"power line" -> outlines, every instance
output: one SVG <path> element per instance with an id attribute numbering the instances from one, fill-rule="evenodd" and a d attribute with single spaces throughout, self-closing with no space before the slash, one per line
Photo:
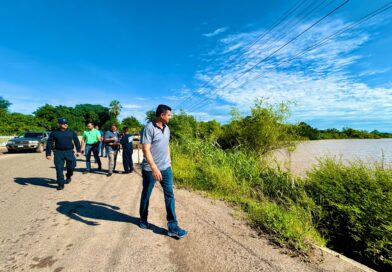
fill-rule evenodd
<path id="1" fill-rule="evenodd" d="M 278 52 L 297 39 L 321 22 L 326 18 L 331 15 L 338 10 L 348 3 L 351 0 L 346 0 L 332 10 L 330 11 L 319 19 L 297 35 L 293 38 L 281 46 L 266 57 L 262 59 L 252 66 L 243 72 L 239 76 L 220 88 L 217 88 L 212 95 L 216 94 L 219 90 L 223 90 L 243 76 L 248 73 L 254 69 L 260 64 L 265 61 L 269 59 Z M 189 107 L 189 111 L 191 111 L 202 103 L 203 103 L 210 98 L 204 98 L 203 100 L 197 103 L 190 108 Z"/>
<path id="2" fill-rule="evenodd" d="M 283 22 L 293 13 L 301 6 L 307 1 L 305 0 L 300 0 L 291 8 L 279 19 L 274 23 L 264 32 L 258 36 L 257 36 L 255 40 L 244 49 L 242 49 L 243 52 L 238 55 L 231 56 L 228 61 L 231 61 L 241 57 L 242 56 L 251 48 L 255 45 L 263 38 L 269 33 Z M 191 93 L 191 97 L 186 98 L 178 104 L 175 108 L 178 108 L 183 105 L 183 103 L 189 99 L 193 96 Z M 212 82 L 214 78 L 213 76 L 212 79 L 211 79 L 205 83 L 200 88 L 200 89 L 204 89 L 208 84 L 212 83 Z M 222 72 L 227 66 L 227 64 L 219 70 L 218 73 Z M 218 58 L 217 56 L 212 62 L 217 60 Z M 195 94 L 199 95 L 201 94 L 197 93 Z"/>
<path id="3" fill-rule="evenodd" d="M 240 73 L 240 75 L 232 80 L 221 88 L 217 88 L 213 94 L 211 95 L 215 95 L 219 90 L 223 90 L 225 89 L 233 83 L 254 69 L 260 64 L 268 60 L 274 55 L 281 50 L 294 41 L 300 37 L 319 23 L 339 9 L 349 2 L 351 0 L 345 0 L 345 1 L 312 24 L 293 38 L 281 46 L 266 57 L 257 62 L 249 68 L 245 70 L 246 71 Z M 209 98 L 204 98 L 200 103 L 200 101 L 194 105 L 193 106 L 190 110 L 191 111 L 192 110 L 208 99 Z"/>
<path id="4" fill-rule="evenodd" d="M 335 37 L 340 35 L 347 31 L 352 29 L 367 21 L 381 13 L 386 11 L 391 8 L 392 8 L 392 1 L 362 17 L 356 22 L 352 23 L 338 31 L 333 33 L 330 35 L 322 39 L 311 46 L 300 52 L 291 58 L 278 65 L 277 67 L 281 66 L 283 63 L 287 63 L 303 55 L 308 52 L 312 51 L 328 43 L 328 41 L 329 41 Z M 250 80 L 245 82 L 241 85 L 238 87 L 241 88 L 251 81 L 255 80 L 263 76 L 263 74 L 261 74 Z"/>
<path id="5" fill-rule="evenodd" d="M 335 37 L 340 35 L 352 29 L 357 27 L 362 24 L 378 15 L 392 8 L 392 1 L 390 1 L 390 2 L 375 10 L 363 16 L 355 22 L 352 23 L 335 32 L 328 36 L 321 39 L 312 45 L 290 58 L 281 63 L 276 67 L 278 67 L 285 63 L 287 63 L 303 55 L 308 52 L 312 51 L 327 44 L 328 42 L 329 41 Z M 250 80 L 246 81 L 241 85 L 238 87 L 241 88 L 251 81 L 253 81 L 263 76 L 263 74 L 261 74 Z"/>
<path id="6" fill-rule="evenodd" d="M 328 0 L 323 2 L 318 0 L 314 1 L 307 6 L 300 12 L 306 14 L 302 18 L 296 19 L 295 17 L 286 21 L 280 28 L 283 28 L 289 25 L 291 29 L 295 29 L 296 26 L 301 22 L 306 20 L 312 13 L 314 11 L 324 4 L 327 4 L 320 9 L 322 10 L 334 2 L 336 0 L 328 1 Z M 274 46 L 280 40 L 292 33 L 289 29 L 287 32 L 284 32 L 277 37 L 272 33 L 260 48 L 260 44 L 254 49 L 259 50 L 263 49 L 268 53 Z M 235 65 L 235 62 L 229 62 L 230 60 L 218 71 L 216 75 L 209 80 L 202 86 L 201 90 L 214 81 L 218 75 L 224 71 L 229 65 Z M 202 93 L 196 93 L 196 96 L 192 95 L 184 100 L 183 102 L 192 98 L 192 96 L 195 98 L 200 97 L 202 100 Z M 247 50 L 251 47 L 249 46 L 245 48 L 243 53 L 233 59 L 237 59 L 248 52 Z M 270 45 L 269 47 L 265 48 L 268 43 L 271 39 L 275 39 L 275 42 Z M 271 31 L 268 31 L 261 35 L 263 37 Z M 316 6 L 312 8 L 314 4 L 318 4 Z M 294 23 L 290 22 L 295 19 Z M 189 107 L 193 107 L 192 103 Z M 194 104 L 198 103 L 197 100 Z M 312 9 L 308 12 L 311 7 Z M 244 65 L 247 65 L 250 61 L 249 62 Z M 252 45 L 257 44 L 253 43 Z"/>
<path id="7" fill-rule="evenodd" d="M 321 10 L 322 10 L 334 2 L 336 0 L 328 1 L 328 0 L 323 2 L 316 0 L 307 6 L 300 12 L 304 14 L 300 19 L 295 18 L 295 17 L 285 22 L 281 27 L 282 28 L 286 27 L 286 25 L 289 25 L 291 29 L 295 29 L 296 26 L 303 21 L 306 21 L 307 18 L 312 15 L 313 11 L 317 10 L 321 6 Z M 289 29 L 287 32 L 284 32 L 277 37 L 272 33 L 268 38 L 262 45 L 261 48 L 259 43 L 255 49 L 259 50 L 263 49 L 265 52 L 269 52 L 273 48 L 276 43 L 277 45 L 279 41 L 292 33 Z M 217 77 L 222 72 L 228 67 L 226 66 L 234 65 L 237 63 L 233 62 L 227 62 L 217 73 L 216 75 L 209 80 L 202 86 L 201 90 L 207 86 L 210 83 L 214 82 Z M 203 100 L 202 93 L 196 93 L 195 98 L 199 97 L 200 100 Z M 265 48 L 268 43 L 271 39 L 275 39 L 275 42 L 270 45 L 269 47 Z M 244 52 L 234 59 L 237 59 L 248 52 L 247 49 L 251 47 L 247 47 Z M 200 101 L 196 101 L 194 104 L 190 104 L 188 108 L 192 108 L 196 104 L 200 103 Z M 190 96 L 183 101 L 191 99 L 193 95 Z M 312 8 L 313 4 L 317 4 L 317 5 Z M 251 61 L 250 61 L 244 65 L 248 65 Z M 311 8 L 310 12 L 308 10 Z M 275 30 L 278 31 L 279 29 Z M 267 34 L 263 35 L 264 36 Z"/>
<path id="8" fill-rule="evenodd" d="M 322 4 L 327 3 L 327 5 L 321 8 L 323 9 L 327 6 L 331 4 L 334 0 L 330 1 L 326 1 L 322 2 L 320 0 L 319 4 L 314 7 L 302 18 L 297 20 L 291 26 L 290 25 L 291 29 L 295 29 L 295 28 L 300 22 L 305 21 L 311 14 L 312 16 L 312 12 L 319 8 Z M 286 36 L 287 36 L 287 33 L 284 33 L 276 37 L 272 35 L 266 40 L 264 44 L 266 44 L 272 39 L 274 39 L 278 41 L 282 39 Z M 267 51 L 265 52 L 269 52 L 273 47 L 273 44 L 264 50 Z M 303 12 L 304 14 L 313 4 L 313 3 L 307 6 Z M 290 34 L 291 32 L 290 30 L 286 31 Z M 285 23 L 288 24 L 291 22 L 289 21 Z M 265 47 L 257 47 L 261 49 Z M 316 0 L 314 3 L 315 3 L 319 2 Z"/>

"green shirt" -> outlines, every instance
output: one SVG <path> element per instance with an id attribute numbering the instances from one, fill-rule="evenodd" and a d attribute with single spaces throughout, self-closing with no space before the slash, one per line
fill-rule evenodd
<path id="1" fill-rule="evenodd" d="M 99 137 L 101 137 L 99 130 L 95 129 L 89 130 L 85 130 L 83 134 L 83 139 L 84 139 L 86 144 L 94 144 L 98 142 L 99 142 Z"/>

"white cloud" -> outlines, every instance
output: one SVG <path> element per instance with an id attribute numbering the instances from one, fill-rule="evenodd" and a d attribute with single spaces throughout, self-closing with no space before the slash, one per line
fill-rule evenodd
<path id="1" fill-rule="evenodd" d="M 359 74 L 360 78 L 362 76 L 369 76 L 381 74 L 385 73 L 391 70 L 388 68 L 385 69 L 371 69 L 363 71 Z"/>
<path id="2" fill-rule="evenodd" d="M 272 53 L 310 24 L 300 24 L 284 38 L 279 32 L 266 34 L 257 44 L 250 48 L 246 47 L 265 30 L 229 35 L 221 40 L 214 51 L 226 58 L 218 70 L 207 69 L 198 71 L 195 77 L 200 81 L 202 86 L 207 85 L 202 90 L 198 89 L 193 93 L 205 93 L 202 99 L 194 98 L 187 110 L 193 111 L 198 110 L 212 114 L 216 109 L 208 105 L 212 102 L 205 97 L 234 105 L 242 110 L 251 106 L 255 98 L 266 97 L 275 102 L 290 100 L 297 102 L 293 109 L 292 120 L 298 121 L 325 120 L 335 120 L 336 124 L 344 122 L 355 124 L 373 122 L 374 126 L 392 119 L 392 87 L 375 87 L 367 85 L 361 76 L 365 75 L 369 76 L 380 73 L 386 72 L 386 69 L 369 69 L 358 74 L 350 73 L 350 66 L 365 58 L 355 51 L 372 38 L 369 33 L 364 31 L 354 30 L 332 39 L 325 45 L 314 50 L 310 51 L 296 59 L 290 60 L 305 49 L 345 27 L 351 23 L 336 19 L 317 26 L 302 37 L 275 54 Z M 236 55 L 231 52 L 236 49 Z M 254 67 L 250 72 L 244 73 Z"/>
<path id="3" fill-rule="evenodd" d="M 125 104 L 121 106 L 125 109 L 138 109 L 142 107 L 141 105 L 135 104 Z"/>
<path id="4" fill-rule="evenodd" d="M 148 110 L 138 109 L 122 109 L 122 110 L 119 117 L 120 120 L 124 119 L 124 118 L 132 116 L 136 118 L 140 121 L 143 122 L 146 116 L 145 113 Z"/>
<path id="5" fill-rule="evenodd" d="M 203 36 L 208 37 L 208 38 L 216 36 L 227 31 L 228 29 L 228 27 L 223 27 L 219 28 L 215 30 L 212 32 L 203 34 Z"/>

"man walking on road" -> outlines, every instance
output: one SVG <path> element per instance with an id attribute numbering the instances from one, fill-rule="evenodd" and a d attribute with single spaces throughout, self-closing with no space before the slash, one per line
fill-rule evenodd
<path id="1" fill-rule="evenodd" d="M 133 162 L 132 158 L 133 152 L 133 135 L 129 133 L 129 131 L 128 127 L 124 127 L 122 136 L 120 142 L 122 146 L 123 152 L 123 164 L 125 173 L 132 173 L 133 171 Z"/>
<path id="2" fill-rule="evenodd" d="M 104 141 L 106 144 L 108 151 L 108 157 L 109 163 L 108 172 L 107 176 L 110 177 L 115 170 L 117 155 L 120 143 L 119 142 L 120 135 L 117 131 L 117 125 L 112 123 L 110 131 L 106 131 L 104 137 Z"/>
<path id="3" fill-rule="evenodd" d="M 101 135 L 99 131 L 100 130 L 95 129 L 93 123 L 88 121 L 87 125 L 87 129 L 84 131 L 82 139 L 82 153 L 84 153 L 86 157 L 86 170 L 82 173 L 85 174 L 91 172 L 91 153 L 93 153 L 96 163 L 98 163 L 98 170 L 102 169 L 101 165 L 101 161 L 99 157 L 99 153 L 98 148 L 101 141 Z"/>
<path id="4" fill-rule="evenodd" d="M 75 155 L 80 156 L 81 148 L 79 140 L 75 132 L 68 128 L 68 123 L 67 119 L 63 118 L 59 118 L 58 123 L 58 129 L 52 132 L 49 137 L 46 148 L 46 158 L 51 161 L 51 150 L 54 143 L 54 162 L 56 170 L 57 180 L 58 186 L 57 190 L 61 190 L 64 189 L 64 183 L 70 183 L 73 172 L 76 166 L 76 159 L 74 153 L 74 146 L 76 146 L 77 154 Z M 64 180 L 64 163 L 66 163 L 66 180 Z"/>
<path id="5" fill-rule="evenodd" d="M 164 105 L 158 105 L 156 112 L 156 120 L 148 123 L 144 128 L 141 136 L 141 140 L 144 157 L 142 165 L 143 189 L 141 194 L 140 209 L 140 219 L 139 226 L 142 228 L 148 228 L 148 220 L 147 222 L 149 201 L 152 191 L 156 181 L 160 182 L 163 189 L 168 223 L 168 235 L 172 237 L 181 238 L 187 235 L 187 231 L 180 228 L 177 221 L 175 210 L 175 200 L 173 190 L 172 181 L 173 179 L 172 174 L 170 152 L 169 142 L 170 136 L 170 131 L 167 125 L 171 117 L 171 107 Z"/>

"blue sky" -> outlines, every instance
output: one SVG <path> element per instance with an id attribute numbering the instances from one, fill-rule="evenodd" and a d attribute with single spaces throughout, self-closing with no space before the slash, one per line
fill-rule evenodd
<path id="1" fill-rule="evenodd" d="M 130 115 L 143 119 L 145 112 L 162 102 L 176 107 L 180 106 L 201 120 L 216 119 L 223 122 L 229 120 L 229 108 L 235 105 L 243 114 L 247 113 L 255 98 L 264 96 L 269 102 L 293 101 L 291 122 L 305 121 L 318 128 L 337 127 L 351 127 L 370 130 L 375 129 L 392 132 L 392 56 L 390 52 L 392 37 L 391 9 L 361 25 L 329 40 L 324 46 L 292 59 L 305 49 L 388 2 L 379 0 L 351 0 L 346 5 L 247 73 L 247 69 L 265 58 L 342 2 L 344 0 L 316 1 L 309 0 L 245 1 L 46 1 L 0 1 L 0 95 L 12 102 L 11 111 L 29 113 L 46 103 L 56 105 L 63 104 L 71 106 L 82 103 L 95 103 L 107 106 L 111 100 L 119 100 L 124 107 L 120 118 Z M 298 6 L 296 10 L 276 28 L 269 31 L 271 25 L 292 8 Z M 249 46 L 264 33 L 263 39 Z"/>

